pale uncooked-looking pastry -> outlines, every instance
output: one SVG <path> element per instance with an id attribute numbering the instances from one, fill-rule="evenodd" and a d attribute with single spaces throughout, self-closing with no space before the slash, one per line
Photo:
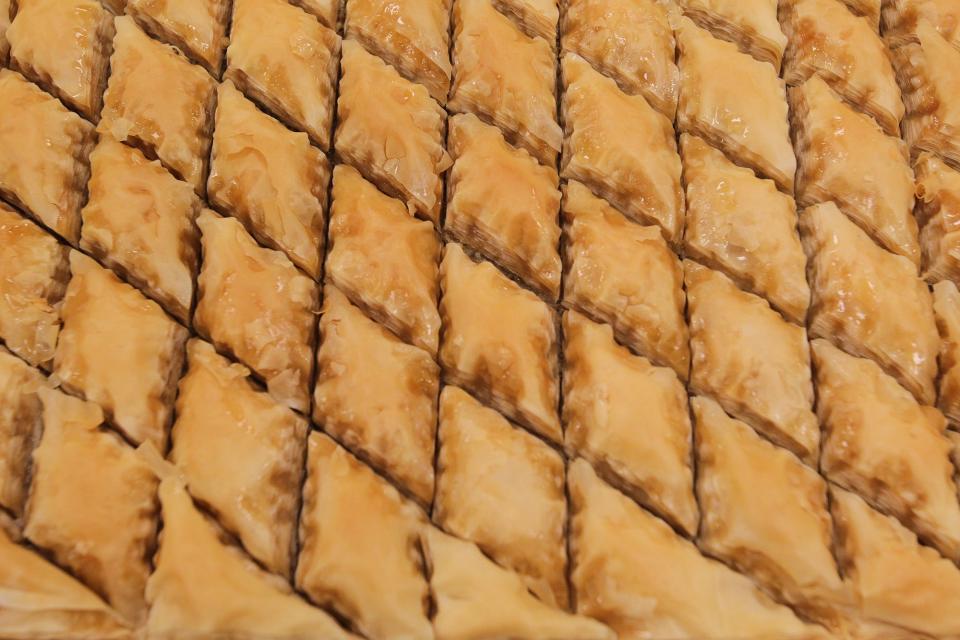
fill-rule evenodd
<path id="1" fill-rule="evenodd" d="M 805 328 L 787 322 L 762 298 L 740 290 L 730 279 L 718 272 L 686 259 L 684 264 L 691 338 L 691 391 L 715 398 L 728 412 L 749 424 L 777 444 L 787 448 L 808 463 L 816 462 L 819 447 L 819 426 L 812 410 L 814 395 L 810 371 L 810 357 Z"/>
<path id="2" fill-rule="evenodd" d="M 185 323 L 189 321 L 199 260 L 199 236 L 194 221 L 202 206 L 190 185 L 173 177 L 159 162 L 149 160 L 138 150 L 104 135 L 90 156 L 91 170 L 87 202 L 81 212 L 82 222 L 80 246 L 123 275 Z"/>
<path id="3" fill-rule="evenodd" d="M 440 243 L 430 222 L 414 219 L 400 201 L 385 195 L 350 166 L 338 164 L 333 171 L 333 199 L 329 229 L 329 249 L 325 265 L 325 277 L 368 315 L 404 340 L 422 348 L 435 355 L 439 347 L 440 319 L 437 304 L 439 288 L 437 280 Z"/>
<path id="4" fill-rule="evenodd" d="M 574 311 L 567 311 L 563 318 L 565 352 L 563 420 L 565 431 L 565 447 L 569 453 L 581 456 L 592 463 L 608 481 L 689 535 L 696 534 L 699 517 L 693 490 L 691 426 L 686 393 L 683 384 L 672 369 L 656 366 L 616 343 L 610 326 L 593 322 Z"/>
<path id="5" fill-rule="evenodd" d="M 765 298 L 787 318 L 799 324 L 805 320 L 810 294 L 805 275 L 806 260 L 797 230 L 797 216 L 794 200 L 777 189 L 773 181 L 757 177 L 751 170 L 735 165 L 721 152 L 695 136 L 683 133 L 680 138 L 687 206 L 684 245 L 687 256 L 724 273 L 745 289 Z"/>
<path id="6" fill-rule="evenodd" d="M 940 336 L 942 340 L 939 355 L 939 367 L 941 374 L 939 382 L 938 407 L 955 426 L 960 425 L 960 292 L 952 281 L 943 281 L 933 285 L 933 305 Z"/>
<path id="7" fill-rule="evenodd" d="M 946 278 L 960 283 L 960 213 L 960 172 L 950 167 L 938 157 L 928 152 L 922 152 L 914 164 L 916 187 L 916 205 L 914 213 L 921 227 L 920 242 L 922 253 L 922 277 L 930 284 Z"/>
<path id="8" fill-rule="evenodd" d="M 324 288 L 324 303 L 320 323 L 321 342 L 317 355 L 317 375 L 314 393 L 313 418 L 323 429 L 399 484 L 422 505 L 430 505 L 434 492 L 433 464 L 435 443 L 439 368 L 427 351 L 404 342 L 369 318 L 331 284 Z"/>
<path id="9" fill-rule="evenodd" d="M 679 4 L 684 14 L 701 27 L 708 30 L 716 37 L 734 43 L 739 49 L 760 61 L 769 62 L 779 74 L 784 52 L 789 40 L 782 30 L 778 18 L 778 0 L 679 0 Z"/>
<path id="10" fill-rule="evenodd" d="M 0 202 L 0 337 L 7 348 L 34 366 L 48 367 L 53 357 L 60 329 L 60 306 L 69 278 L 68 249 L 57 242 L 56 238 L 4 204 Z"/>
<path id="11" fill-rule="evenodd" d="M 17 518 L 21 515 L 27 494 L 30 465 L 30 454 L 42 430 L 42 407 L 38 394 L 39 389 L 47 384 L 41 373 L 4 349 L 0 346 L 0 510 L 4 509 Z"/>
<path id="12" fill-rule="evenodd" d="M 556 44 L 557 32 L 560 13 L 557 0 L 493 0 L 493 4 L 500 12 L 509 17 L 527 34 L 532 37 L 538 36 L 547 42 L 554 49 Z"/>
<path id="13" fill-rule="evenodd" d="M 630 221 L 603 199 L 598 198 L 579 182 L 567 181 L 564 191 L 563 215 L 566 241 L 564 247 L 566 268 L 563 301 L 566 306 L 576 308 L 593 318 L 610 324 L 621 341 L 658 364 L 672 367 L 683 381 L 687 379 L 690 361 L 687 328 L 684 316 L 685 299 L 681 264 L 656 226 L 642 226 Z"/>
<path id="14" fill-rule="evenodd" d="M 547 444 L 529 433 L 512 425 L 499 412 L 484 406 L 457 386 L 446 386 L 440 396 L 436 494 L 432 514 L 433 520 L 449 532 L 474 542 L 495 561 L 522 576 L 530 591 L 545 603 L 563 609 L 568 607 L 564 530 L 566 518 L 563 458 Z"/>
<path id="15" fill-rule="evenodd" d="M 883 3 L 882 14 L 884 37 L 892 48 L 908 43 L 919 41 L 917 31 L 922 21 L 928 22 L 948 41 L 956 47 L 960 48 L 960 5 L 954 0 L 889 0 Z"/>
<path id="16" fill-rule="evenodd" d="M 168 458 L 181 470 L 192 494 L 212 511 L 224 528 L 237 536 L 244 548 L 268 570 L 289 577 L 291 573 L 304 450 L 308 426 L 306 420 L 251 384 L 249 369 L 218 355 L 209 343 L 194 338 L 187 345 L 188 369 L 180 380 L 176 408 L 177 417 L 171 431 L 172 449 Z"/>
<path id="17" fill-rule="evenodd" d="M 102 96 L 107 80 L 109 56 L 114 32 L 113 17 L 97 0 L 18 0 L 16 16 L 5 34 L 9 42 L 11 66 L 40 84 L 88 119 L 95 121 L 99 116 Z"/>
<path id="18" fill-rule="evenodd" d="M 480 400 L 491 404 L 507 416 L 554 442 L 563 440 L 557 412 L 558 380 L 557 343 L 554 312 L 545 302 L 509 279 L 489 262 L 474 263 L 457 243 L 449 243 L 445 247 L 440 273 L 442 293 L 440 308 L 444 329 L 439 356 L 447 381 L 462 387 Z"/>
<path id="19" fill-rule="evenodd" d="M 939 343 L 933 312 L 931 295 L 926 285 L 917 275 L 913 264 L 905 258 L 889 252 L 874 244 L 864 232 L 841 213 L 834 203 L 828 202 L 807 208 L 800 216 L 801 238 L 809 259 L 808 274 L 812 295 L 809 322 L 811 336 L 830 339 L 854 355 L 873 358 L 924 404 L 932 404 L 936 397 L 934 382 L 937 372 L 937 355 Z"/>
<path id="20" fill-rule="evenodd" d="M 388 483 L 326 435 L 314 431 L 309 437 L 306 482 L 303 489 L 303 506 L 300 521 L 300 552 L 295 583 L 314 601 L 331 607 L 354 622 L 359 630 L 372 638 L 408 638 L 412 640 L 430 640 L 433 636 L 427 612 L 428 589 L 418 548 L 420 529 L 425 526 L 425 515 Z"/>
<path id="21" fill-rule="evenodd" d="M 560 234 L 558 219 L 560 200 L 557 171 L 551 166 L 541 165 L 525 150 L 509 145 L 498 128 L 485 124 L 473 114 L 461 114 L 449 119 L 448 147 L 455 162 L 449 174 L 444 232 L 471 250 L 481 254 L 519 278 L 546 298 L 555 301 L 560 293 L 561 261 L 558 249 Z"/>
<path id="22" fill-rule="evenodd" d="M 309 380 L 312 368 L 312 349 L 318 293 L 316 284 L 298 270 L 283 253 L 258 246 L 237 219 L 220 217 L 206 209 L 198 217 L 204 258 L 198 281 L 198 300 L 193 323 L 201 334 L 248 366 L 262 379 L 273 396 L 291 408 L 304 412 L 309 408 Z"/>
<path id="23" fill-rule="evenodd" d="M 0 194 L 68 241 L 75 244 L 79 238 L 81 221 L 80 214 L 84 189 L 89 173 L 88 156 L 94 144 L 94 129 L 92 125 L 67 109 L 57 100 L 13 71 L 0 69 L 0 149 Z"/>
<path id="24" fill-rule="evenodd" d="M 156 533 L 156 476 L 149 465 L 115 433 L 102 430 L 103 414 L 100 407 L 49 388 L 40 388 L 38 392 L 43 406 L 43 434 L 33 454 L 32 482 L 26 510 L 24 536 L 37 546 L 48 551 L 59 564 L 66 567 L 106 600 L 133 625 L 141 624 L 147 613 L 143 590 L 151 570 L 148 555 L 154 545 Z"/>
<path id="25" fill-rule="evenodd" d="M 126 10 L 144 29 L 155 37 L 176 46 L 189 57 L 206 68 L 213 75 L 219 77 L 224 50 L 227 44 L 226 25 L 230 3 L 226 0 L 126 0 Z"/>
<path id="26" fill-rule="evenodd" d="M 825 432 L 820 468 L 829 479 L 861 494 L 880 507 L 895 515 L 948 557 L 960 559 L 960 509 L 951 458 L 952 445 L 943 433 L 946 423 L 944 416 L 934 408 L 920 404 L 872 361 L 846 354 L 821 338 L 812 342 L 817 373 L 818 413 Z"/>
<path id="27" fill-rule="evenodd" d="M 324 238 L 324 216 L 329 178 L 328 162 L 324 154 L 310 144 L 306 134 L 292 132 L 279 122 L 261 111 L 228 80 L 219 86 L 216 119 L 211 158 L 211 169 L 207 186 L 210 202 L 224 213 L 238 217 L 261 243 L 285 253 L 289 259 L 316 279 L 321 272 Z"/>
<path id="28" fill-rule="evenodd" d="M 183 360 L 183 347 L 188 335 L 187 330 L 164 313 L 160 306 L 85 255 L 71 250 L 69 258 L 72 277 L 67 288 L 61 312 L 63 324 L 54 358 L 54 373 L 64 387 L 101 406 L 112 424 L 134 443 L 150 442 L 159 450 L 164 451 L 176 387 Z"/>
<path id="29" fill-rule="evenodd" d="M 588 62 L 575 53 L 566 53 L 562 60 L 562 73 L 565 89 L 562 101 L 562 110 L 566 133 L 561 169 L 562 177 L 578 180 L 614 205 L 629 217 L 643 224 L 659 224 L 667 241 L 674 245 L 679 242 L 683 223 L 684 201 L 681 179 L 681 168 L 672 121 L 649 105 L 643 96 L 626 94 L 610 79 L 593 69 Z"/>

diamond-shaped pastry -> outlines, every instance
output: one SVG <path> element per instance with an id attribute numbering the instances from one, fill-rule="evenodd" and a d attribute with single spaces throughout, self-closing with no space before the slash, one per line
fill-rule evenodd
<path id="1" fill-rule="evenodd" d="M 184 323 L 188 323 L 194 294 L 194 281 L 198 272 L 199 234 L 194 223 L 202 205 L 190 185 L 175 178 L 156 161 L 149 161 L 138 149 L 119 143 L 107 136 L 101 136 L 100 141 L 90 157 L 91 177 L 88 186 L 88 200 L 81 213 L 83 221 L 80 246 L 123 275 Z"/>
<path id="2" fill-rule="evenodd" d="M 526 33 L 532 37 L 538 36 L 546 41 L 551 47 L 555 47 L 559 17 L 558 0 L 493 0 L 493 4 L 500 12 L 509 17 Z"/>
<path id="3" fill-rule="evenodd" d="M 194 319 L 196 329 L 221 349 L 232 354 L 265 382 L 268 390 L 279 401 L 301 413 L 309 409 L 309 381 L 312 369 L 312 346 L 318 294 L 316 284 L 298 270 L 283 253 L 258 246 L 237 219 L 220 217 L 205 209 L 197 219 L 202 234 L 203 262 L 198 281 L 198 301 Z"/>
<path id="4" fill-rule="evenodd" d="M 656 224 L 661 227 L 665 238 L 672 244 L 678 244 L 683 224 L 684 201 L 681 180 L 681 167 L 672 122 L 648 104 L 644 96 L 624 94 L 615 82 L 596 71 L 580 56 L 568 52 L 562 59 L 562 73 L 565 89 L 562 106 L 566 132 L 561 170 L 562 177 L 581 181 L 595 193 L 606 199 L 629 217 L 643 224 Z"/>
<path id="5" fill-rule="evenodd" d="M 922 277 L 930 284 L 946 278 L 960 282 L 960 209 L 960 172 L 950 167 L 939 158 L 927 152 L 922 152 L 914 165 L 917 203 L 914 213 L 921 227 L 920 242 L 922 253 Z"/>
<path id="6" fill-rule="evenodd" d="M 680 0 L 678 3 L 684 14 L 701 27 L 708 30 L 716 37 L 733 43 L 743 52 L 751 55 L 759 61 L 769 62 L 779 73 L 784 52 L 788 39 L 782 30 L 778 18 L 778 0 Z"/>
<path id="7" fill-rule="evenodd" d="M 790 0 L 781 6 L 784 28 L 789 38 L 783 76 L 788 85 L 798 85 L 813 75 L 818 75 L 851 105 L 874 118 L 888 135 L 899 136 L 899 125 L 904 113 L 900 92 L 886 48 L 876 31 L 864 18 L 853 14 L 837 0 Z"/>
<path id="8" fill-rule="evenodd" d="M 299 507 L 303 457 L 307 431 L 307 421 L 251 384 L 249 369 L 218 355 L 209 343 L 194 338 L 187 345 L 188 369 L 180 381 L 176 407 L 177 419 L 171 431 L 172 448 L 169 459 L 181 469 L 193 495 L 210 509 L 224 528 L 237 536 L 244 548 L 268 570 L 289 577 L 292 567 L 297 514 Z"/>
<path id="9" fill-rule="evenodd" d="M 310 144 L 306 134 L 292 132 L 273 118 L 261 111 L 228 80 L 219 86 L 210 175 L 207 185 L 209 201 L 223 213 L 237 217 L 262 244 L 284 252 L 288 258 L 314 278 L 320 276 L 324 239 L 324 210 L 326 206 L 329 175 L 328 162 L 324 154 Z"/>
<path id="10" fill-rule="evenodd" d="M 321 428 L 396 482 L 424 506 L 429 505 L 434 493 L 434 473 L 433 469 L 439 377 L 438 366 L 426 351 L 404 342 L 366 316 L 332 285 L 324 288 L 324 302 L 320 325 L 321 341 L 317 356 L 317 379 L 314 394 L 313 418 Z"/>
<path id="11" fill-rule="evenodd" d="M 446 244 L 440 270 L 442 293 L 440 309 L 444 330 L 440 351 L 440 359 L 447 382 L 461 386 L 483 402 L 489 403 L 508 417 L 548 439 L 559 443 L 562 439 L 557 410 L 558 383 L 557 340 L 554 314 L 551 308 L 534 294 L 511 281 L 489 262 L 474 263 L 457 243 Z"/>
<path id="12" fill-rule="evenodd" d="M 94 121 L 99 117 L 102 95 L 106 85 L 111 42 L 114 34 L 113 17 L 97 0 L 18 0 L 16 16 L 5 34 L 10 46 L 11 65 L 32 80 L 39 83 L 85 117 Z"/>
<path id="13" fill-rule="evenodd" d="M 149 33 L 158 39 L 178 47 L 185 55 L 204 67 L 214 76 L 219 77 L 226 40 L 227 17 L 230 4 L 227 0 L 127 0 L 127 12 Z"/>
<path id="14" fill-rule="evenodd" d="M 46 380 L 40 372 L 0 347 L 0 507 L 16 517 L 21 515 L 27 496 L 30 453 L 42 429 L 41 414 L 42 408 L 38 393 L 39 389 L 46 385 Z"/>
<path id="15" fill-rule="evenodd" d="M 827 504 L 827 484 L 820 475 L 789 452 L 763 439 L 747 424 L 729 417 L 716 402 L 706 397 L 695 397 L 690 402 L 696 422 L 697 492 L 703 513 L 697 543 L 710 555 L 721 559 L 754 579 L 780 599 L 816 620 L 837 627 L 844 603 L 843 588 L 831 550 L 832 530 Z"/>
<path id="16" fill-rule="evenodd" d="M 527 36 L 507 17 L 495 9 L 492 0 L 456 0 L 453 11 L 455 27 L 453 52 L 454 74 L 448 107 L 454 112 L 472 113 L 501 128 L 509 142 L 527 150 L 544 164 L 553 166 L 560 150 L 563 135 L 558 123 L 555 94 L 556 64 L 550 43 L 541 38 Z"/>
<path id="17" fill-rule="evenodd" d="M 72 250 L 69 258 L 72 277 L 67 288 L 61 312 L 63 323 L 54 359 L 54 373 L 65 388 L 99 404 L 110 422 L 135 444 L 150 442 L 159 450 L 164 451 L 177 381 L 183 361 L 183 348 L 188 331 L 165 314 L 158 305 L 83 254 Z"/>
<path id="18" fill-rule="evenodd" d="M 833 203 L 829 202 L 806 209 L 800 216 L 801 237 L 809 260 L 808 273 L 812 294 L 809 322 L 811 336 L 830 339 L 854 355 L 872 358 L 924 404 L 932 404 L 936 398 L 934 382 L 937 372 L 937 354 L 939 346 L 930 293 L 925 283 L 916 276 L 914 265 L 904 258 L 888 252 L 873 243 L 865 233 L 842 214 Z"/>
<path id="19" fill-rule="evenodd" d="M 960 6 L 953 0 L 891 0 L 883 3 L 882 16 L 884 37 L 891 48 L 913 42 L 919 42 L 918 29 L 922 21 L 930 23 L 944 38 L 956 47 L 960 48 Z"/>
<path id="20" fill-rule="evenodd" d="M 960 557 L 960 507 L 951 459 L 952 445 L 943 432 L 946 426 L 944 416 L 934 408 L 922 405 L 870 360 L 848 355 L 821 338 L 812 342 L 817 372 L 818 414 L 824 426 L 824 438 L 821 468 L 827 478 L 859 493 L 881 508 L 895 515 L 924 539 L 953 559 Z"/>
<path id="21" fill-rule="evenodd" d="M 683 274 L 680 261 L 667 244 L 658 227 L 638 225 L 628 220 L 604 200 L 596 197 L 580 182 L 570 181 L 565 184 L 563 211 L 565 230 L 565 261 L 564 306 L 581 310 L 587 315 L 611 325 L 621 341 L 658 364 L 672 367 L 683 380 L 687 378 L 690 362 L 687 327 L 684 316 Z"/>
<path id="22" fill-rule="evenodd" d="M 937 406 L 946 416 L 954 426 L 960 425 L 960 292 L 952 281 L 941 281 L 933 286 L 933 306 L 940 337 L 939 365 L 940 371 L 939 389 Z"/>
<path id="23" fill-rule="evenodd" d="M 103 413 L 98 405 L 75 398 L 49 388 L 42 388 L 38 391 L 43 407 L 43 435 L 33 454 L 32 482 L 25 517 L 24 535 L 35 545 L 49 552 L 58 563 L 67 568 L 103 597 L 131 623 L 138 624 L 147 616 L 144 589 L 150 571 L 149 554 L 154 547 L 156 532 L 156 478 L 150 466 L 116 434 L 102 429 Z"/>
<path id="24" fill-rule="evenodd" d="M 687 256 L 724 273 L 745 289 L 766 299 L 790 320 L 803 325 L 810 296 L 805 274 L 806 260 L 797 230 L 797 214 L 793 199 L 779 191 L 771 180 L 759 178 L 751 170 L 735 165 L 721 152 L 693 135 L 681 134 L 680 146 L 683 159 L 687 206 L 684 245 Z"/>
<path id="25" fill-rule="evenodd" d="M 193 64 L 171 47 L 151 38 L 139 28 L 130 16 L 118 16 L 114 21 L 116 32 L 110 64 L 111 71 L 98 130 L 102 134 L 109 134 L 119 141 L 142 147 L 151 157 L 155 156 L 176 176 L 191 184 L 198 195 L 203 195 L 213 116 L 216 83 L 202 67 Z"/>
<path id="26" fill-rule="evenodd" d="M 558 640 L 612 640 L 616 636 L 608 627 L 593 619 L 550 606 L 533 596 L 519 575 L 494 563 L 474 544 L 442 532 L 434 527 L 426 527 L 422 537 L 422 544 L 429 566 L 431 593 L 436 604 L 436 614 L 433 621 L 435 637 L 462 640 L 499 637 L 507 637 L 519 640 L 537 640 L 543 638 Z"/>
<path id="27" fill-rule="evenodd" d="M 53 358 L 60 327 L 60 305 L 69 279 L 68 248 L 57 242 L 56 238 L 0 202 L 0 337 L 7 348 L 34 366 L 48 367 Z"/>
<path id="28" fill-rule="evenodd" d="M 698 135 L 723 151 L 737 163 L 752 169 L 762 176 L 772 179 L 786 193 L 793 193 L 796 161 L 790 142 L 785 87 L 773 66 L 759 61 L 739 51 L 736 45 L 714 37 L 686 18 L 682 18 L 677 33 L 679 53 L 680 91 L 677 119 L 679 131 Z"/>
<path id="29" fill-rule="evenodd" d="M 412 81 L 426 86 L 431 96 L 441 104 L 446 104 L 452 70 L 449 52 L 449 28 L 451 0 L 408 0 L 398 3 L 387 0 L 349 0 L 346 4 L 345 31 L 346 37 L 353 39 L 392 66 L 402 75 Z"/>
<path id="30" fill-rule="evenodd" d="M 919 264 L 920 260 L 917 225 L 912 213 L 914 198 L 913 176 L 907 159 L 903 142 L 884 133 L 872 118 L 856 111 L 840 100 L 819 76 L 813 76 L 802 85 L 790 90 L 791 113 L 797 153 L 800 160 L 797 175 L 797 203 L 802 207 L 821 202 L 835 201 L 840 209 L 882 246 Z"/>
<path id="31" fill-rule="evenodd" d="M 689 535 L 697 533 L 698 510 L 693 491 L 693 472 L 691 464 L 691 429 L 686 390 L 672 369 L 652 365 L 647 359 L 633 354 L 615 342 L 610 326 L 593 322 L 573 310 L 564 314 L 565 361 L 563 418 L 566 450 L 588 460 L 615 486 Z"/>
<path id="32" fill-rule="evenodd" d="M 283 0 L 234 0 L 230 44 L 226 52 L 227 66 L 224 77 L 231 80 L 252 99 L 282 120 L 293 129 L 307 132 L 312 141 L 325 150 L 329 148 L 340 39 L 334 31 L 318 23 L 315 17 Z"/>
<path id="33" fill-rule="evenodd" d="M 316 17 L 321 24 L 333 30 L 337 30 L 337 23 L 340 12 L 340 4 L 339 0 L 288 0 L 293 4 L 299 6 Z"/>
<path id="34" fill-rule="evenodd" d="M 432 519 L 449 532 L 474 542 L 495 561 L 522 576 L 529 590 L 546 604 L 564 609 L 568 606 L 564 533 L 566 514 L 563 458 L 549 446 L 529 433 L 510 424 L 501 414 L 483 405 L 458 387 L 446 385 L 440 396 L 436 495 Z"/>
<path id="35" fill-rule="evenodd" d="M 444 110 L 430 96 L 426 88 L 402 77 L 396 70 L 365 50 L 355 41 L 345 40 L 342 52 L 342 75 L 339 86 L 338 111 L 339 120 L 334 140 L 337 155 L 389 194 L 403 200 L 410 211 L 439 224 L 442 195 L 441 175 L 451 164 L 443 145 Z"/>
<path id="36" fill-rule="evenodd" d="M 325 278 L 372 318 L 403 339 L 436 355 L 439 346 L 440 318 L 437 306 L 439 289 L 437 276 L 440 244 L 431 223 L 413 218 L 401 202 L 384 194 L 348 165 L 337 165 L 333 175 L 333 200 L 329 230 L 330 245 L 325 266 Z"/>
<path id="37" fill-rule="evenodd" d="M 560 203 L 557 172 L 554 168 L 541 165 L 525 151 L 508 144 L 498 129 L 485 124 L 472 114 L 451 117 L 448 144 L 454 163 L 449 176 L 446 216 L 443 230 L 459 242 L 505 269 L 550 300 L 556 300 L 560 289 L 561 261 L 558 249 L 560 230 L 557 220 Z"/>
<path id="38" fill-rule="evenodd" d="M 561 42 L 561 50 L 578 54 L 604 74 L 614 79 L 623 91 L 629 94 L 642 94 L 653 107 L 672 121 L 676 113 L 679 85 L 678 71 L 675 61 L 675 42 L 669 18 L 670 10 L 655 0 L 570 0 L 566 3 Z"/>
<path id="39" fill-rule="evenodd" d="M 396 489 L 324 434 L 313 432 L 308 440 L 307 477 L 303 492 L 303 506 L 300 521 L 300 553 L 297 569 L 296 583 L 313 601 L 332 608 L 355 623 L 367 637 L 432 638 L 432 630 L 426 607 L 428 589 L 418 548 L 420 530 L 426 524 L 422 511 L 401 496 Z M 389 591 L 381 588 L 387 581 L 390 585 Z"/>
<path id="40" fill-rule="evenodd" d="M 748 578 L 701 554 L 694 544 L 676 534 L 669 526 L 602 481 L 586 461 L 576 458 L 568 469 L 568 483 L 573 513 L 570 538 L 572 570 L 571 581 L 577 595 L 577 612 L 607 623 L 622 637 L 796 638 L 817 637 L 817 628 L 802 623 L 789 608 L 776 604 Z"/>
<path id="41" fill-rule="evenodd" d="M 88 155 L 94 144 L 94 127 L 81 117 L 69 111 L 57 100 L 15 72 L 0 69 L 0 149 L 0 195 L 17 205 L 43 224 L 71 243 L 76 243 L 79 238 L 84 187 L 89 176 Z"/>

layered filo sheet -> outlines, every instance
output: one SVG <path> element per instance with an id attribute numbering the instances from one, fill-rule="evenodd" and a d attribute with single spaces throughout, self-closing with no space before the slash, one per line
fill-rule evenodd
<path id="1" fill-rule="evenodd" d="M 946 164 L 941 158 L 927 152 L 922 152 L 914 164 L 916 191 L 916 206 L 914 212 L 920 226 L 920 243 L 922 254 L 922 277 L 931 284 L 943 279 L 960 280 L 960 193 L 960 172 Z"/>
<path id="2" fill-rule="evenodd" d="M 742 51 L 761 61 L 769 62 L 779 74 L 784 52 L 788 39 L 782 30 L 777 15 L 778 3 L 774 0 L 679 0 L 678 4 L 686 16 L 718 38 L 734 43 Z"/>
<path id="3" fill-rule="evenodd" d="M 560 12 L 558 0 L 493 0 L 494 6 L 502 13 L 510 18 L 526 33 L 532 37 L 538 36 L 546 41 L 553 48 L 556 42 Z"/>
<path id="4" fill-rule="evenodd" d="M 28 496 L 28 484 L 31 465 L 30 454 L 42 431 L 42 406 L 39 394 L 40 389 L 48 385 L 47 380 L 41 373 L 4 349 L 0 348 L 0 507 L 15 517 L 21 516 Z"/>
<path id="5" fill-rule="evenodd" d="M 941 281 L 933 286 L 933 302 L 936 321 L 941 339 L 939 358 L 940 377 L 939 381 L 937 406 L 954 426 L 960 425 L 960 292 L 953 281 Z"/>
<path id="6" fill-rule="evenodd" d="M 890 0 L 883 3 L 882 16 L 884 36 L 891 48 L 918 41 L 918 31 L 921 23 L 928 22 L 949 42 L 960 48 L 960 6 L 952 0 Z"/>

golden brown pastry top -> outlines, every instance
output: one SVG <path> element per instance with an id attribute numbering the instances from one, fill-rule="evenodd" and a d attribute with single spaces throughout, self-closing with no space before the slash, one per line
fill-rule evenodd
<path id="1" fill-rule="evenodd" d="M 781 29 L 778 19 L 778 0 L 680 0 L 679 4 L 685 14 L 701 27 L 710 31 L 714 36 L 734 43 L 740 50 L 753 56 L 758 60 L 770 63 L 779 72 L 784 51 L 788 43 L 788 39 Z"/>
<path id="2" fill-rule="evenodd" d="M 214 75 L 219 76 L 223 53 L 227 43 L 226 32 L 226 16 L 228 5 L 227 0 L 127 0 L 127 12 L 159 38 L 177 46 L 187 55 L 201 64 Z"/>

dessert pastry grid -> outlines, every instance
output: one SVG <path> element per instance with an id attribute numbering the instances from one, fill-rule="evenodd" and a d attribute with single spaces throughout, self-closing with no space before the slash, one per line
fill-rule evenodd
<path id="1" fill-rule="evenodd" d="M 0 0 L 0 439 L 0 590 L 18 595 L 0 601 L 0 638 L 669 638 L 960 637 L 960 372 L 960 235 L 960 54 L 956 0 L 560 0 L 120 0 Z"/>

